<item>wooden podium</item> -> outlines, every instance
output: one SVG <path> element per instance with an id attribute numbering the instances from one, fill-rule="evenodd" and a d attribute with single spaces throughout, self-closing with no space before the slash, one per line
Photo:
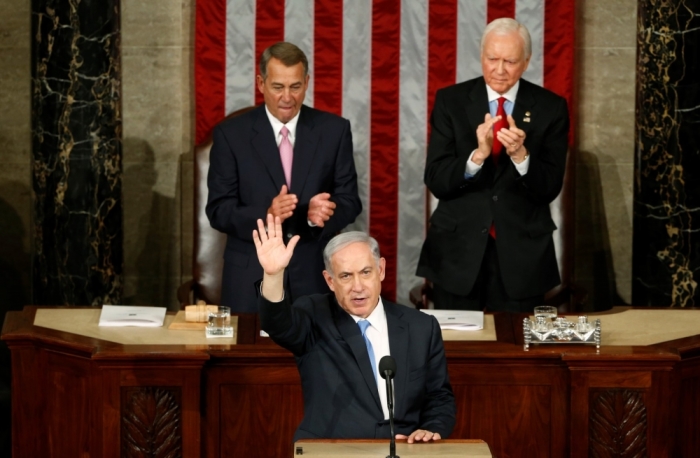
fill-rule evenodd
<path id="1" fill-rule="evenodd" d="M 202 339 L 203 332 L 124 328 L 108 331 L 97 327 L 98 310 L 26 307 L 22 312 L 8 312 L 1 334 L 12 354 L 12 441 L 14 458 L 59 457 L 107 458 L 159 456 L 151 448 L 188 458 L 255 457 L 289 457 L 294 432 L 303 417 L 303 396 L 294 356 L 260 335 L 257 315 L 239 315 L 236 341 Z M 581 458 L 592 456 L 699 457 L 700 445 L 700 310 L 661 310 L 639 309 L 599 315 L 603 326 L 603 347 L 555 345 L 523 348 L 522 315 L 495 314 L 486 316 L 494 335 L 477 341 L 478 334 L 447 335 L 445 345 L 449 374 L 457 405 L 456 425 L 449 439 L 483 439 L 496 457 Z M 428 450 L 429 444 L 417 444 L 416 450 Z M 381 458 L 389 452 L 382 446 Z"/>
<path id="2" fill-rule="evenodd" d="M 389 440 L 337 440 L 309 439 L 297 441 L 294 445 L 292 458 L 316 457 L 321 458 L 383 458 L 389 455 Z M 404 440 L 396 441 L 396 455 L 402 458 L 429 458 L 433 457 L 446 458 L 493 458 L 487 444 L 480 440 L 470 440 L 448 439 L 435 442 L 409 444 Z"/>

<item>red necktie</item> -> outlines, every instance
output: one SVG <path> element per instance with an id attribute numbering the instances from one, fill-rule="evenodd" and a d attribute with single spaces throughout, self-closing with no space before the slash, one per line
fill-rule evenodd
<path id="1" fill-rule="evenodd" d="M 498 163 L 498 158 L 503 146 L 495 134 L 503 128 L 507 128 L 508 124 L 506 115 L 504 107 L 504 102 L 507 100 L 503 97 L 498 97 L 498 105 L 497 109 L 496 116 L 501 116 L 501 119 L 493 125 L 493 134 L 494 138 L 492 148 L 492 157 L 496 164 Z"/>
<path id="2" fill-rule="evenodd" d="M 508 127 L 504 106 L 505 98 L 500 96 L 498 99 L 498 104 L 496 116 L 501 116 L 500 120 L 493 125 L 493 132 L 494 138 L 492 148 L 492 157 L 495 163 L 498 164 L 498 159 L 503 146 L 495 134 L 502 129 Z M 496 233 L 493 221 L 489 229 L 489 234 L 495 241 L 496 237 Z"/>

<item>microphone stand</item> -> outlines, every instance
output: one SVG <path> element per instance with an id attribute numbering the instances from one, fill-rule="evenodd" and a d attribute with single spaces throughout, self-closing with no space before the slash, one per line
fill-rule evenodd
<path id="1" fill-rule="evenodd" d="M 385 458 L 400 458 L 396 453 L 396 448 L 394 428 L 394 416 L 393 395 L 393 391 L 392 380 L 393 374 L 388 369 L 385 373 L 386 388 L 387 394 L 387 402 L 389 414 L 390 428 L 390 454 Z"/>

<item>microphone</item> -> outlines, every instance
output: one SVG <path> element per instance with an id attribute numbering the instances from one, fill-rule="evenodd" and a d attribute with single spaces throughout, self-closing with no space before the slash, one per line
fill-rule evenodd
<path id="1" fill-rule="evenodd" d="M 381 376 L 386 380 L 387 402 L 389 414 L 390 428 L 390 454 L 385 458 L 400 458 L 396 453 L 395 435 L 394 430 L 393 392 L 392 379 L 394 378 L 396 371 L 396 362 L 394 358 L 388 355 L 381 358 L 378 368 Z"/>

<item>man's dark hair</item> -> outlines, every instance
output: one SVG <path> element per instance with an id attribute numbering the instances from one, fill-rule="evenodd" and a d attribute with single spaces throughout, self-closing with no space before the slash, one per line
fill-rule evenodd
<path id="1" fill-rule="evenodd" d="M 284 42 L 278 42 L 265 49 L 260 58 L 259 67 L 260 74 L 265 81 L 267 74 L 267 67 L 271 58 L 275 58 L 281 61 L 285 66 L 290 67 L 296 65 L 301 62 L 303 65 L 305 78 L 308 73 L 308 61 L 306 56 L 302 50 L 292 43 Z"/>

